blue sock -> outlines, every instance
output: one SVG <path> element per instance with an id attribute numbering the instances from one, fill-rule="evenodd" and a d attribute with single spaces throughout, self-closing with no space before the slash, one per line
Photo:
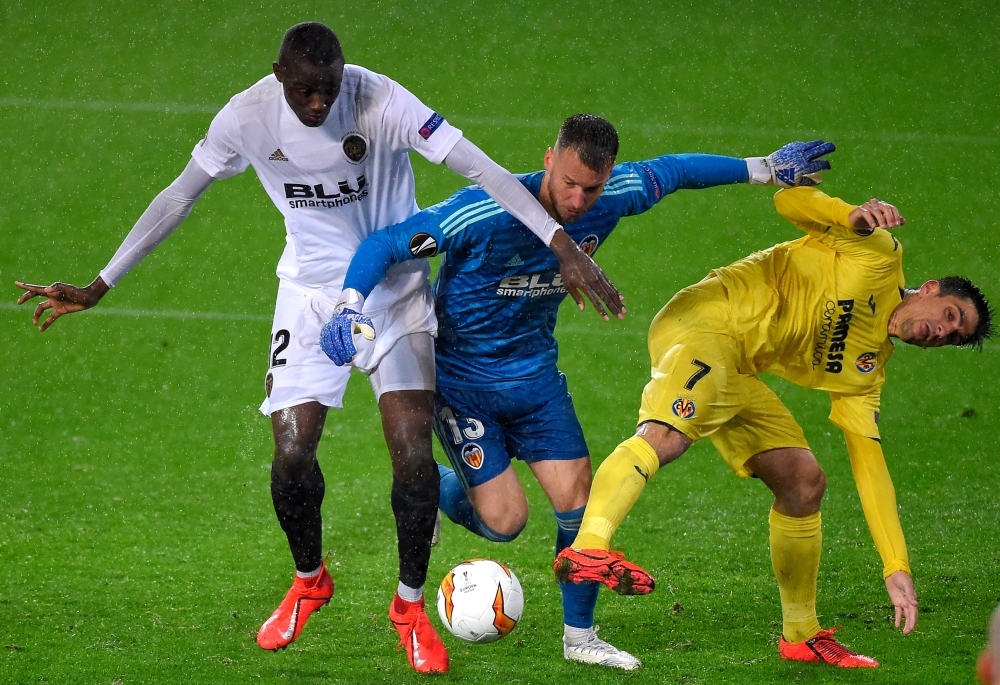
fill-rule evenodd
<path id="1" fill-rule="evenodd" d="M 439 507 L 448 517 L 451 521 L 464 527 L 475 534 L 494 542 L 508 542 L 516 538 L 521 531 L 506 534 L 495 531 L 485 524 L 477 513 L 456 473 L 438 462 L 438 467 L 440 479 L 440 492 Z"/>
<path id="2" fill-rule="evenodd" d="M 598 597 L 599 585 L 596 581 L 578 584 L 568 583 L 560 583 L 562 598 L 564 621 L 566 625 L 577 628 L 591 628 L 594 623 L 594 613 Z M 554 511 L 558 526 L 556 541 L 556 554 L 571 545 L 576 536 L 582 521 L 585 506 L 574 510 L 565 512 Z"/>

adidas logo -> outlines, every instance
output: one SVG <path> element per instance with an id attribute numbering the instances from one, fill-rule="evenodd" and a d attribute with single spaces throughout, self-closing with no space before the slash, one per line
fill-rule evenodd
<path id="1" fill-rule="evenodd" d="M 514 267 L 523 265 L 523 261 L 518 254 L 516 255 L 504 265 L 507 267 Z"/>
<path id="2" fill-rule="evenodd" d="M 274 151 L 268 158 L 269 161 L 275 161 L 288 162 L 289 160 L 283 153 L 279 148 Z"/>

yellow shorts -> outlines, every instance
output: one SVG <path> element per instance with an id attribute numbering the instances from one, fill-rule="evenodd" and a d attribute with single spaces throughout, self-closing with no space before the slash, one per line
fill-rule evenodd
<path id="1" fill-rule="evenodd" d="M 739 373 L 741 354 L 739 343 L 730 331 L 728 302 L 718 283 L 703 283 L 680 292 L 655 317 L 649 332 L 652 378 L 643 391 L 638 423 L 653 421 L 669 425 L 695 441 L 708 436 L 731 469 L 742 478 L 753 474 L 744 464 L 753 456 L 767 450 L 788 447 L 809 448 L 803 432 L 779 398 L 757 376 Z"/>

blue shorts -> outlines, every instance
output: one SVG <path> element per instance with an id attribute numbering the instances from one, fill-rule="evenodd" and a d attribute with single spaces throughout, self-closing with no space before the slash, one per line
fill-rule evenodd
<path id="1" fill-rule="evenodd" d="M 538 380 L 527 382 L 516 388 L 500 390 L 469 390 L 438 386 L 435 397 L 434 431 L 464 487 L 469 488 L 488 482 L 505 471 L 514 457 L 527 461 L 576 459 L 588 456 L 589 452 L 568 391 L 565 375 L 556 371 Z"/>

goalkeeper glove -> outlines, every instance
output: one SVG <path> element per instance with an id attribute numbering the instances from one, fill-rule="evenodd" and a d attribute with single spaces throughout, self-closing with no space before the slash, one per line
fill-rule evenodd
<path id="1" fill-rule="evenodd" d="M 835 144 L 820 140 L 805 143 L 796 141 L 785 145 L 767 157 L 756 157 L 746 158 L 749 175 L 749 183 L 773 185 L 785 188 L 797 186 L 812 186 L 821 182 L 816 173 L 832 168 L 828 160 L 817 159 L 836 150 Z"/>
<path id="2" fill-rule="evenodd" d="M 364 303 L 364 297 L 354 289 L 346 289 L 341 296 L 341 301 L 336 305 L 334 317 L 324 325 L 320 335 L 320 345 L 327 356 L 338 366 L 349 364 L 357 353 L 353 338 L 353 334 L 360 333 L 367 341 L 375 340 L 375 332 L 372 320 L 360 313 Z"/>

